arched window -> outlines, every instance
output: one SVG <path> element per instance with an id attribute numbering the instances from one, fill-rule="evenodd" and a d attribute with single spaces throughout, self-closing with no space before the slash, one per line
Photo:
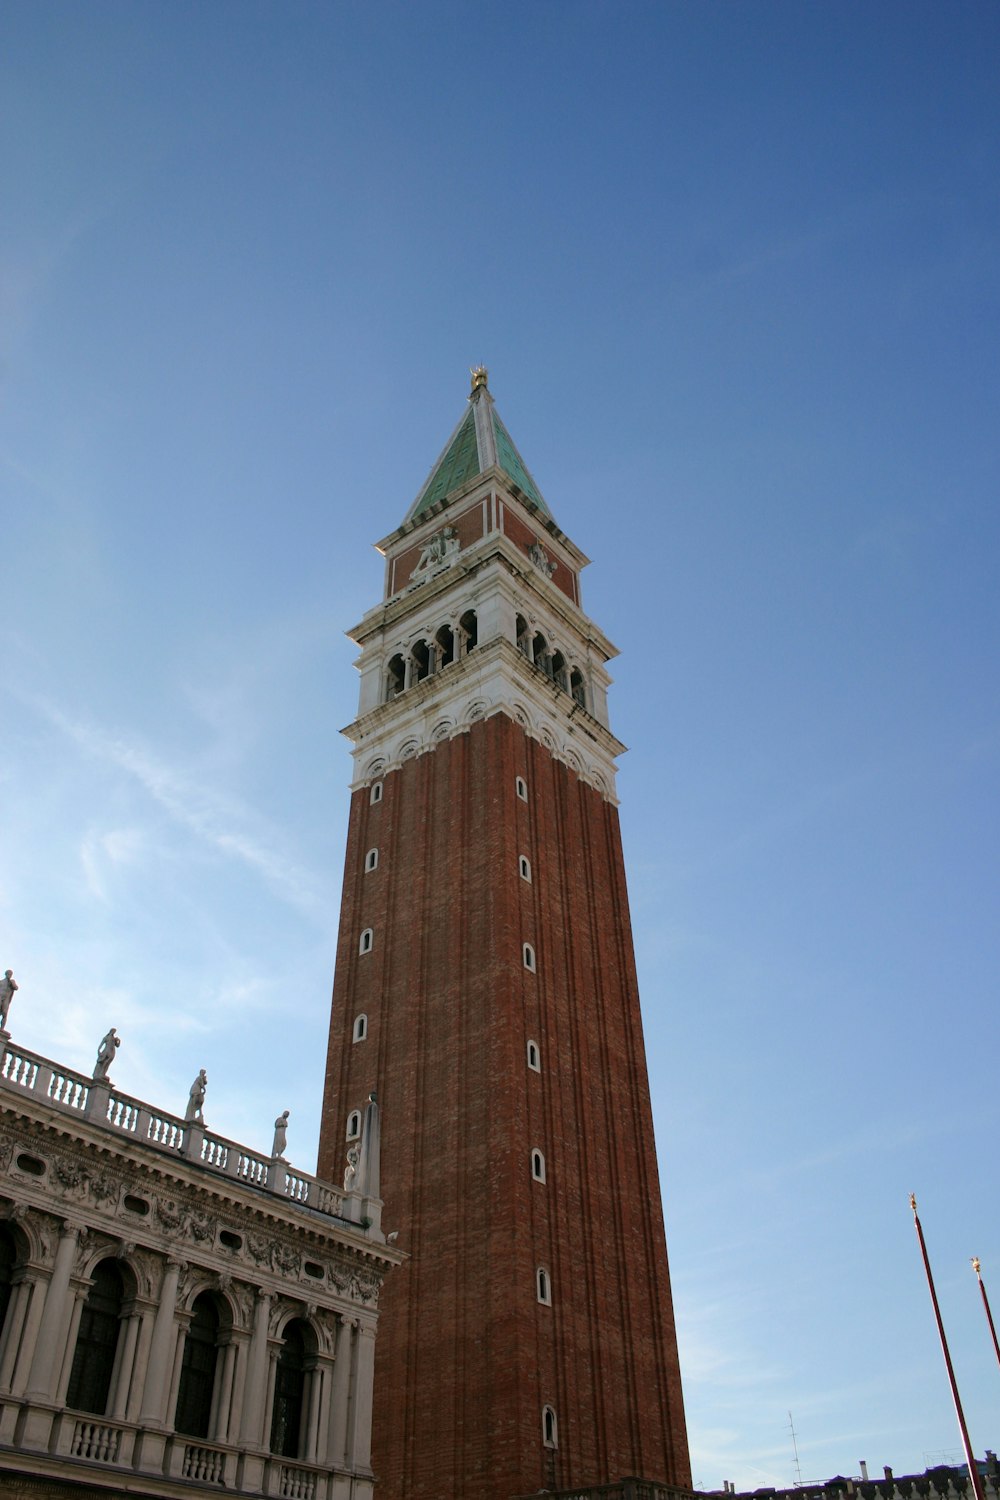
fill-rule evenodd
<path id="1" fill-rule="evenodd" d="M 570 692 L 575 701 L 582 707 L 587 708 L 586 690 L 583 675 L 578 669 L 574 668 L 570 675 Z"/>
<path id="2" fill-rule="evenodd" d="M 531 660 L 531 639 L 529 626 L 525 618 L 519 614 L 516 618 L 516 638 L 518 649 Z"/>
<path id="3" fill-rule="evenodd" d="M 10 1301 L 14 1269 L 17 1261 L 17 1247 L 12 1232 L 5 1226 L 0 1226 L 0 1333 L 2 1333 Z"/>
<path id="4" fill-rule="evenodd" d="M 373 929 L 367 928 L 362 931 L 359 941 L 359 954 L 364 955 L 370 952 L 373 946 Z"/>
<path id="5" fill-rule="evenodd" d="M 518 776 L 515 782 L 516 795 L 520 800 L 527 801 L 528 794 L 526 781 L 522 777 Z"/>
<path id="6" fill-rule="evenodd" d="M 415 642 L 411 649 L 412 674 L 411 681 L 418 682 L 424 680 L 434 672 L 434 655 L 433 650 L 424 639 Z"/>
<path id="7" fill-rule="evenodd" d="M 364 867 L 365 873 L 373 871 L 378 866 L 379 852 L 377 848 L 372 848 L 366 854 Z"/>
<path id="8" fill-rule="evenodd" d="M 531 1175 L 534 1180 L 542 1183 L 546 1183 L 546 1174 L 544 1154 L 537 1148 L 533 1148 L 531 1155 Z"/>
<path id="9" fill-rule="evenodd" d="M 529 1068 L 537 1072 L 541 1072 L 540 1063 L 540 1055 L 538 1044 L 533 1040 L 529 1040 L 527 1044 L 527 1059 Z"/>
<path id="10" fill-rule="evenodd" d="M 444 624 L 437 630 L 435 637 L 435 643 L 437 650 L 437 657 L 439 669 L 452 663 L 455 657 L 455 648 L 454 635 L 450 625 Z"/>
<path id="11" fill-rule="evenodd" d="M 551 666 L 547 640 L 541 632 L 536 632 L 532 642 L 531 657 L 534 664 L 551 675 Z"/>
<path id="12" fill-rule="evenodd" d="M 115 1260 L 102 1260 L 92 1273 L 92 1282 L 82 1310 L 66 1399 L 67 1406 L 74 1410 L 104 1415 L 107 1409 L 119 1335 L 124 1291 L 121 1273 Z"/>
<path id="13" fill-rule="evenodd" d="M 536 961 L 535 952 L 531 944 L 525 943 L 523 946 L 523 959 L 524 967 L 534 973 L 536 969 Z"/>
<path id="14" fill-rule="evenodd" d="M 201 1292 L 194 1301 L 191 1320 L 185 1337 L 174 1425 L 178 1433 L 204 1439 L 209 1436 L 209 1426 L 215 1382 L 221 1320 L 216 1299 L 210 1292 Z"/>
<path id="15" fill-rule="evenodd" d="M 362 1013 L 355 1018 L 353 1026 L 353 1042 L 356 1043 L 362 1041 L 367 1037 L 368 1031 L 368 1020 L 366 1014 Z"/>
<path id="16" fill-rule="evenodd" d="M 462 654 L 466 654 L 476 647 L 478 639 L 478 629 L 476 612 L 472 609 L 462 614 L 459 622 L 463 647 Z"/>
<path id="17" fill-rule="evenodd" d="M 405 685 L 405 664 L 403 658 L 400 654 L 396 654 L 389 660 L 386 671 L 386 688 L 385 695 L 386 701 L 390 701 L 403 692 Z"/>
<path id="18" fill-rule="evenodd" d="M 538 1302 L 544 1305 L 551 1305 L 551 1281 L 547 1270 L 543 1267 L 538 1267 L 536 1273 L 536 1292 Z"/>
<path id="19" fill-rule="evenodd" d="M 530 862 L 526 856 L 520 854 L 519 859 L 519 873 L 522 879 L 531 882 L 532 879 Z"/>
<path id="20" fill-rule="evenodd" d="M 377 781 L 372 784 L 370 791 L 370 804 L 376 804 L 381 802 L 383 795 L 383 782 Z"/>
<path id="21" fill-rule="evenodd" d="M 361 1117 L 360 1112 L 355 1110 L 349 1114 L 347 1122 L 346 1139 L 350 1140 L 358 1138 L 361 1132 Z"/>
<path id="22" fill-rule="evenodd" d="M 549 668 L 549 672 L 555 682 L 564 690 L 568 690 L 569 684 L 566 661 L 561 651 L 555 651 L 552 656 Z"/>
<path id="23" fill-rule="evenodd" d="M 545 1447 L 554 1449 L 558 1447 L 558 1432 L 556 1415 L 552 1406 L 544 1405 L 542 1415 L 543 1441 Z"/>
<path id="24" fill-rule="evenodd" d="M 286 1327 L 276 1366 L 270 1442 L 270 1452 L 291 1458 L 299 1458 L 302 1448 L 307 1349 L 306 1340 L 308 1325 L 295 1318 Z"/>

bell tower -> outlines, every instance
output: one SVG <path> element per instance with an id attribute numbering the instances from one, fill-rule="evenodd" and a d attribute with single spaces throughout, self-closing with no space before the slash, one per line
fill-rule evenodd
<path id="1" fill-rule="evenodd" d="M 354 773 L 320 1147 L 319 1175 L 339 1179 L 373 1091 L 383 1108 L 383 1199 L 409 1260 L 383 1287 L 376 1369 L 373 1462 L 383 1500 L 493 1500 L 635 1476 L 687 1487 L 690 1471 L 615 786 L 616 758 L 624 749 L 608 726 L 608 664 L 616 649 L 582 608 L 579 578 L 588 560 L 557 524 L 502 422 L 482 368 L 474 370 L 468 406 L 402 524 L 378 545 L 385 559 L 384 599 L 349 633 L 360 649 L 359 715 L 345 732 L 353 743 Z"/>

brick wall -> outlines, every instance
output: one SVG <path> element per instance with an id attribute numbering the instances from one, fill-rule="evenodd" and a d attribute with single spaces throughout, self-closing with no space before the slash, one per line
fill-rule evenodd
<path id="1" fill-rule="evenodd" d="M 337 1180 L 343 1172 L 346 1119 L 375 1086 L 382 1107 L 385 1222 L 412 1257 L 384 1286 L 377 1350 L 373 1461 L 384 1500 L 496 1497 L 637 1475 L 687 1486 L 690 1477 L 617 811 L 507 717 L 499 714 L 384 777 L 382 802 L 371 804 L 367 788 L 353 794 L 320 1150 L 319 1174 Z M 558 1416 L 558 1448 L 553 1455 L 542 1444 L 542 1408 L 547 1402 Z M 552 1277 L 552 1307 L 537 1302 L 535 1274 L 539 1265 Z M 531 1148 L 545 1153 L 546 1183 L 531 1180 Z M 352 1045 L 353 1018 L 368 1013 L 367 1040 Z M 540 1046 L 541 1073 L 527 1068 L 528 1038 Z M 359 956 L 358 937 L 366 926 L 375 931 L 372 952 Z M 537 971 L 524 969 L 522 943 L 535 947 Z M 366 851 L 379 849 L 378 868 L 363 874 Z M 520 854 L 532 864 L 530 883 L 518 873 Z M 515 777 L 527 781 L 528 802 L 516 797 Z"/>

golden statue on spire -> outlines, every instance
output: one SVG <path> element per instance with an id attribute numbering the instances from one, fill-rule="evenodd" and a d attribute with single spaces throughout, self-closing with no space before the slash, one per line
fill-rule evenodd
<path id="1" fill-rule="evenodd" d="M 488 370 L 483 364 L 470 369 L 472 383 L 471 388 L 473 394 L 479 389 L 487 387 L 488 381 Z"/>

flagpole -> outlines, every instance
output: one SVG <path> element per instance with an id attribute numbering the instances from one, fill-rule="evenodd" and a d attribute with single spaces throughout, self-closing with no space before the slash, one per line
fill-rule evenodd
<path id="1" fill-rule="evenodd" d="M 985 1287 L 981 1274 L 979 1257 L 973 1257 L 971 1262 L 978 1280 L 983 1303 L 987 1318 L 998 1363 L 1000 1363 L 1000 1346 Z"/>
<path id="2" fill-rule="evenodd" d="M 981 1476 L 973 1453 L 949 1350 L 921 1225 L 917 1210 L 915 1195 L 910 1194 L 910 1203 L 936 1322 L 968 1468 L 976 1500 L 985 1500 Z"/>

